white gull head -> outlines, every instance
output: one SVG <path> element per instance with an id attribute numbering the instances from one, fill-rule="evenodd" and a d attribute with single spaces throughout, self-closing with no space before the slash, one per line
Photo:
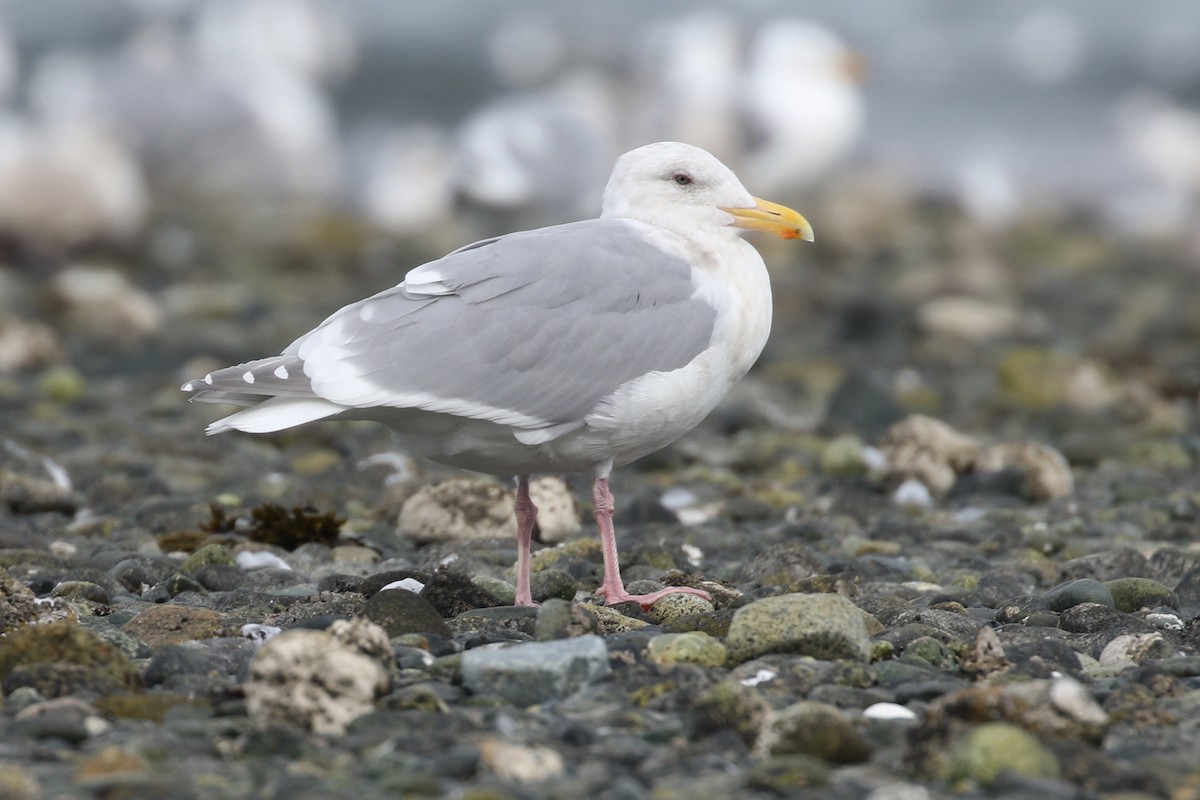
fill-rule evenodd
<path id="1" fill-rule="evenodd" d="M 670 231 L 690 239 L 721 232 L 732 238 L 741 230 L 765 230 L 786 238 L 812 239 L 812 232 L 807 222 L 794 211 L 754 197 L 727 166 L 702 148 L 677 142 L 659 142 L 631 150 L 618 159 L 605 190 L 601 217 L 632 219 Z"/>

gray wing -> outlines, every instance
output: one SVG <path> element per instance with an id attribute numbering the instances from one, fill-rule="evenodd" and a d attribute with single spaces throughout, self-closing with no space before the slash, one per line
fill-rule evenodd
<path id="1" fill-rule="evenodd" d="M 654 246 L 638 224 L 620 220 L 593 220 L 504 236 L 471 245 L 411 271 L 402 284 L 342 309 L 286 349 L 282 356 L 240 366 L 227 390 L 231 393 L 321 398 L 339 406 L 415 408 L 496 422 L 530 430 L 576 428 L 599 401 L 627 382 L 649 372 L 680 369 L 710 345 L 716 309 L 696 296 L 691 264 Z"/>

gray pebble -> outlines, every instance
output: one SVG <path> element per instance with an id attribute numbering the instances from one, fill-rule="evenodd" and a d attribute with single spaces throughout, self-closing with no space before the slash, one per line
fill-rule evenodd
<path id="1" fill-rule="evenodd" d="M 602 638 L 593 634 L 551 642 L 536 642 L 505 646 L 491 646 L 472 649 L 462 653 L 462 684 L 475 694 L 497 694 L 516 706 L 526 706 L 566 696 L 600 679 L 608 673 L 608 651 Z"/>
<path id="2" fill-rule="evenodd" d="M 1147 559 L 1137 550 L 1131 547 L 1118 547 L 1113 549 L 1090 554 L 1063 562 L 1060 568 L 1060 575 L 1063 581 L 1081 578 L 1094 578 L 1101 581 L 1105 581 L 1123 577 L 1145 577 L 1149 570 Z"/>
<path id="3" fill-rule="evenodd" d="M 1109 588 L 1103 583 L 1093 578 L 1081 578 L 1062 583 L 1046 591 L 1042 596 L 1046 608 L 1052 611 L 1059 612 L 1083 603 L 1095 603 L 1114 608 L 1114 599 Z"/>

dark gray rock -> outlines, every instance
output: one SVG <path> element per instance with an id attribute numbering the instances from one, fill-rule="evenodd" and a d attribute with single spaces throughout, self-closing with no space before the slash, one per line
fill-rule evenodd
<path id="1" fill-rule="evenodd" d="M 159 583 L 179 570 L 178 562 L 165 557 L 134 556 L 123 559 L 110 568 L 107 573 L 109 579 L 121 585 L 128 591 L 136 595 L 142 594 L 146 589 Z"/>
<path id="2" fill-rule="evenodd" d="M 1176 547 L 1161 547 L 1152 554 L 1148 562 L 1149 577 L 1169 587 L 1175 587 L 1186 574 L 1200 567 L 1200 552 L 1183 550 Z"/>
<path id="3" fill-rule="evenodd" d="M 501 606 L 492 608 L 476 609 L 462 613 L 448 622 L 449 629 L 459 636 L 470 647 L 488 643 L 519 641 L 530 641 L 535 638 L 538 615 L 538 608 L 530 607 Z"/>
<path id="4" fill-rule="evenodd" d="M 434 572 L 420 594 L 445 618 L 456 617 L 466 611 L 505 605 L 503 601 L 474 582 L 464 573 L 453 570 L 442 569 Z"/>
<path id="5" fill-rule="evenodd" d="M 451 636 L 451 632 L 436 609 L 424 597 L 403 589 L 391 589 L 377 593 L 368 600 L 363 613 L 367 618 L 383 627 L 390 638 L 407 633 L 431 633 L 447 637 Z"/>
<path id="6" fill-rule="evenodd" d="M 1136 549 L 1129 547 L 1121 547 L 1090 554 L 1064 562 L 1060 568 L 1060 578 L 1064 581 L 1082 578 L 1092 578 L 1103 581 L 1124 577 L 1146 577 L 1150 569 L 1146 558 Z"/>
<path id="7" fill-rule="evenodd" d="M 1054 639 L 1040 638 L 1029 641 L 1021 642 L 1011 642 L 1003 644 L 1005 657 L 1015 664 L 1036 659 L 1043 664 L 1047 665 L 1050 669 L 1069 672 L 1077 672 L 1082 668 L 1077 652 L 1065 643 Z"/>
<path id="8" fill-rule="evenodd" d="M 1033 613 L 1048 611 L 1043 595 L 1028 595 L 1009 599 L 1003 602 L 997 607 L 995 621 L 1001 624 L 1024 623 Z"/>
<path id="9" fill-rule="evenodd" d="M 556 569 L 546 569 L 534 573 L 531 577 L 531 593 L 535 602 L 542 603 L 553 598 L 569 601 L 573 600 L 580 588 L 577 580 L 568 572 Z"/>
<path id="10" fill-rule="evenodd" d="M 1175 592 L 1181 612 L 1189 619 L 1200 615 L 1200 566 L 1186 573 L 1175 587 Z"/>
<path id="11" fill-rule="evenodd" d="M 254 584 L 246 579 L 246 573 L 237 567 L 223 564 L 206 564 L 195 570 L 193 576 L 197 583 L 208 591 L 225 592 L 234 591 Z"/>
<path id="12" fill-rule="evenodd" d="M 1103 583 L 1093 578 L 1081 578 L 1062 583 L 1048 590 L 1041 596 L 1047 610 L 1059 612 L 1083 603 L 1095 603 L 1114 608 L 1114 600 L 1109 588 Z"/>
<path id="13" fill-rule="evenodd" d="M 1059 625 L 1063 630 L 1074 633 L 1118 633 L 1129 629 L 1133 626 L 1140 627 L 1149 627 L 1135 618 L 1108 606 L 1095 603 L 1081 603 L 1065 610 L 1059 615 Z"/>
<path id="14" fill-rule="evenodd" d="M 161 648 L 147 665 L 142 680 L 149 686 L 162 686 L 167 689 L 178 690 L 193 677 L 201 677 L 213 687 L 232 687 L 244 676 L 246 669 L 257 648 L 257 644 L 249 639 L 224 638 L 197 642 L 186 642 Z"/>
<path id="15" fill-rule="evenodd" d="M 264 567 L 244 571 L 244 586 L 260 591 L 271 592 L 301 585 L 308 582 L 306 578 L 291 570 L 278 567 Z"/>

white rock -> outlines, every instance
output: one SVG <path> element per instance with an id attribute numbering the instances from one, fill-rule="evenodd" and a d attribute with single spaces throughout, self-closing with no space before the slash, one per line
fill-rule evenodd
<path id="1" fill-rule="evenodd" d="M 879 702 L 867 707 L 862 713 L 864 718 L 878 720 L 917 720 L 917 713 L 900 704 L 885 702 Z"/>
<path id="2" fill-rule="evenodd" d="M 928 488 L 919 479 L 909 478 L 901 483 L 893 494 L 892 499 L 895 504 L 906 507 L 915 508 L 930 508 L 933 504 L 933 498 Z"/>
<path id="3" fill-rule="evenodd" d="M 694 567 L 700 567 L 704 560 L 704 551 L 698 546 L 688 543 L 683 543 L 680 547 L 688 563 Z"/>
<path id="4" fill-rule="evenodd" d="M 1016 333 L 1020 329 L 1021 317 L 1017 310 L 1007 305 L 993 301 L 970 297 L 959 296 L 935 298 L 926 302 L 916 311 L 917 323 L 925 333 L 932 336 L 952 338 L 974 343 L 983 342 Z"/>
<path id="5" fill-rule="evenodd" d="M 565 771 L 565 763 L 563 757 L 556 751 L 548 747 L 522 744 L 497 738 L 488 738 L 480 745 L 480 756 L 482 764 L 500 780 L 521 784 L 530 784 L 562 776 Z"/>
<path id="6" fill-rule="evenodd" d="M 1107 644 L 1099 656 L 1099 664 L 1104 667 L 1113 668 L 1126 668 L 1138 665 L 1142 660 L 1146 651 L 1164 639 L 1160 633 L 1146 633 L 1125 634 L 1116 637 Z"/>
<path id="7" fill-rule="evenodd" d="M 1146 621 L 1153 625 L 1160 630 L 1168 630 L 1180 632 L 1184 629 L 1184 624 L 1179 615 L 1173 613 L 1161 612 L 1149 614 L 1145 617 Z"/>
<path id="8" fill-rule="evenodd" d="M 897 781 L 874 789 L 866 796 L 865 800 L 931 800 L 932 796 L 927 788 L 914 784 Z"/>
<path id="9" fill-rule="evenodd" d="M 418 490 L 404 502 L 400 512 L 398 526 L 401 533 L 419 543 L 489 539 L 510 539 L 515 537 L 514 492 L 489 479 L 464 477 L 447 480 Z M 554 476 L 542 476 L 530 482 L 530 498 L 538 508 L 537 529 L 541 542 L 558 543 L 579 532 L 581 525 L 575 497 L 564 479 Z"/>
<path id="10" fill-rule="evenodd" d="M 283 629 L 279 627 L 256 623 L 244 624 L 239 630 L 242 636 L 254 641 L 263 642 L 273 638 L 281 633 Z"/>
<path id="11" fill-rule="evenodd" d="M 280 557 L 268 551 L 244 551 L 237 553 L 235 558 L 236 564 L 241 570 L 251 570 L 270 567 L 293 571 L 290 565 Z"/>
<path id="12" fill-rule="evenodd" d="M 515 537 L 516 529 L 513 493 L 491 480 L 464 477 L 451 479 L 419 489 L 402 505 L 398 525 L 400 533 L 418 543 L 473 540 L 495 538 L 511 539 Z"/>
<path id="13" fill-rule="evenodd" d="M 752 688 L 775 679 L 778 676 L 776 672 L 769 670 L 761 669 L 756 672 L 755 675 L 741 680 L 740 683 L 745 686 Z"/>
<path id="14" fill-rule="evenodd" d="M 14 316 L 2 315 L 0 319 L 0 375 L 15 372 L 19 370 L 44 366 L 60 361 L 63 357 L 63 351 L 58 336 L 53 329 L 43 323 Z"/>
<path id="15" fill-rule="evenodd" d="M 912 415 L 889 427 L 879 445 L 888 462 L 887 480 L 898 482 L 913 478 L 919 479 L 933 494 L 942 495 L 952 487 L 958 475 L 972 468 L 981 448 L 976 440 L 959 432 L 940 420 L 922 415 Z"/>
<path id="16" fill-rule="evenodd" d="M 1082 723 L 1101 726 L 1107 724 L 1108 716 L 1086 688 L 1073 678 L 1064 675 L 1053 679 L 1048 692 L 1049 701 L 1059 712 Z"/>
<path id="17" fill-rule="evenodd" d="M 543 476 L 530 481 L 530 498 L 539 509 L 537 526 L 540 541 L 549 544 L 555 544 L 566 540 L 581 531 L 581 524 L 578 506 L 575 496 L 567 482 L 563 478 L 556 476 Z"/>
<path id="18" fill-rule="evenodd" d="M 425 588 L 425 584 L 413 578 L 409 577 L 404 579 L 392 582 L 382 587 L 379 591 L 384 591 L 394 589 L 403 589 L 418 594 Z"/>
<path id="19" fill-rule="evenodd" d="M 373 710 L 375 700 L 387 691 L 389 680 L 388 671 L 377 659 L 338 639 L 332 632 L 313 630 L 290 630 L 267 641 L 252 659 L 244 690 L 250 716 L 260 725 L 287 723 L 321 734 L 338 735 L 344 733 L 348 724 L 356 718 Z"/>
<path id="20" fill-rule="evenodd" d="M 130 282 L 126 276 L 114 269 L 89 265 L 74 265 L 54 276 L 51 286 L 54 297 L 63 306 L 69 321 L 96 336 L 109 340 L 126 342 L 137 341 L 160 330 L 165 320 L 164 312 L 156 300 L 147 293 Z"/>
<path id="21" fill-rule="evenodd" d="M 1006 470 L 1015 470 L 1023 475 L 1022 490 L 1029 499 L 1038 502 L 1069 495 L 1074 491 L 1073 477 L 1070 466 L 1065 457 L 1053 447 L 1029 440 L 1018 440 L 989 447 L 982 451 L 976 461 L 975 468 L 981 472 L 992 472 Z"/>

